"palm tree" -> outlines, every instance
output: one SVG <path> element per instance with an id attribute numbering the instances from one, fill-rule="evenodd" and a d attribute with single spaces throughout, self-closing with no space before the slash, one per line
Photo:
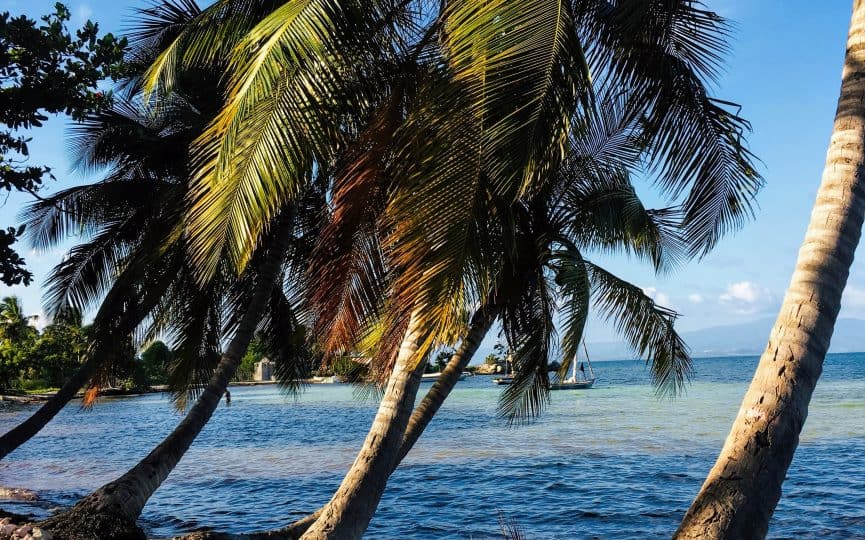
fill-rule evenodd
<path id="1" fill-rule="evenodd" d="M 570 155 L 551 184 L 556 187 L 534 197 L 530 203 L 516 205 L 512 221 L 520 230 L 511 231 L 518 249 L 499 248 L 504 255 L 496 286 L 469 320 L 465 334 L 443 373 L 408 419 L 402 439 L 393 450 L 397 456 L 391 472 L 407 454 L 457 382 L 460 375 L 496 318 L 504 318 L 509 339 L 517 352 L 518 383 L 503 395 L 502 413 L 515 422 L 541 410 L 548 391 L 547 366 L 553 314 L 546 314 L 541 320 L 530 318 L 537 310 L 524 301 L 545 291 L 566 305 L 565 330 L 562 340 L 565 372 L 582 335 L 592 289 L 596 292 L 597 308 L 618 323 L 637 353 L 650 359 L 656 382 L 663 390 L 675 392 L 686 379 L 690 363 L 687 351 L 671 326 L 674 313 L 656 305 L 642 291 L 583 259 L 580 251 L 625 251 L 652 263 L 657 271 L 666 271 L 683 255 L 684 247 L 674 209 L 647 210 L 638 199 L 627 175 L 628 168 L 637 166 L 643 152 L 638 121 L 602 98 L 603 106 L 583 135 L 573 143 Z M 371 284 L 365 295 L 355 291 L 355 298 L 370 297 L 385 286 L 375 285 L 371 276 L 358 280 L 342 268 L 323 273 L 328 277 L 313 282 L 324 289 L 316 289 L 313 298 L 345 305 L 358 305 L 358 300 L 339 299 L 338 290 L 346 288 L 336 275 L 345 275 L 347 281 Z M 279 532 L 289 536 L 302 534 L 324 513 L 325 507 Z M 343 332 L 358 315 L 339 313 L 334 317 L 326 316 L 331 331 Z M 549 298 L 545 303 L 548 308 L 558 303 Z M 542 213 L 530 218 L 525 213 L 533 211 Z M 369 491 L 364 491 L 364 500 L 369 501 Z M 368 262 L 348 266 L 370 266 Z M 545 283 L 555 279 L 560 284 Z M 541 281 L 547 285 L 535 287 Z"/>
<path id="2" fill-rule="evenodd" d="M 215 272 L 222 253 L 243 270 L 269 222 L 294 196 L 311 163 L 327 166 L 359 126 L 345 118 L 362 118 L 359 130 L 378 134 L 368 142 L 371 156 L 351 167 L 347 189 L 361 195 L 369 184 L 385 185 L 385 211 L 381 214 L 388 268 L 394 272 L 386 305 L 380 306 L 386 344 L 402 343 L 401 347 L 384 347 L 382 374 L 390 373 L 386 397 L 362 454 L 333 500 L 331 510 L 307 533 L 312 536 L 358 535 L 367 525 L 384 484 L 366 477 L 392 469 L 397 452 L 383 447 L 401 440 L 419 374 L 417 366 L 431 347 L 463 331 L 467 308 L 488 295 L 496 256 L 482 249 L 485 231 L 476 218 L 495 204 L 507 208 L 539 189 L 561 162 L 571 129 L 590 96 L 589 72 L 626 90 L 646 127 L 645 135 L 662 191 L 673 197 L 689 192 L 682 203 L 687 240 L 701 254 L 725 232 L 743 223 L 760 182 L 740 137 L 747 124 L 706 92 L 704 80 L 715 75 L 726 32 L 722 19 L 688 1 L 660 3 L 625 1 L 612 6 L 595 2 L 534 1 L 529 3 L 456 1 L 429 10 L 425 2 L 311 0 L 282 3 L 249 31 L 235 31 L 248 6 L 224 0 L 204 11 L 155 63 L 147 84 L 151 90 L 166 92 L 185 69 L 214 60 L 207 45 L 241 33 L 232 51 L 226 105 L 196 145 L 197 174 L 188 230 L 193 259 L 204 279 Z M 397 123 L 374 122 L 380 107 L 391 101 L 401 117 Z M 367 199 L 347 197 L 349 205 L 368 204 Z"/>
<path id="3" fill-rule="evenodd" d="M 676 538 L 764 538 L 807 416 L 809 401 L 822 369 L 865 215 L 865 178 L 862 165 L 865 160 L 865 52 L 860 45 L 865 38 L 865 2 L 854 0 L 839 100 L 821 185 L 791 281 L 767 345 L 721 453 L 676 533 Z"/>
<path id="4" fill-rule="evenodd" d="M 23 306 L 17 296 L 9 296 L 0 300 L 0 350 L 2 366 L 0 377 L 1 388 L 11 388 L 12 377 L 19 373 L 26 343 L 37 334 L 36 329 L 30 326 L 30 322 L 36 319 L 36 316 L 25 316 Z"/>
<path id="5" fill-rule="evenodd" d="M 252 336 L 259 330 L 278 365 L 278 374 L 290 389 L 306 374 L 308 361 L 283 337 L 297 333 L 295 307 L 280 283 L 291 289 L 302 285 L 290 272 L 302 258 L 315 219 L 323 200 L 314 182 L 266 229 L 261 249 L 256 251 L 240 276 L 223 263 L 205 280 L 199 280 L 188 265 L 184 215 L 189 177 L 185 149 L 209 119 L 210 105 L 220 102 L 204 90 L 206 86 L 219 78 L 217 71 L 210 70 L 209 78 L 200 73 L 161 98 L 152 111 L 135 102 L 126 102 L 124 110 L 93 119 L 78 142 L 87 161 L 114 165 L 111 177 L 96 188 L 94 198 L 70 196 L 61 200 L 67 203 L 83 199 L 110 206 L 110 197 L 99 197 L 105 185 L 152 183 L 153 219 L 144 225 L 145 237 L 155 241 L 135 248 L 134 255 L 172 257 L 159 267 L 171 277 L 169 284 L 158 290 L 157 301 L 146 313 L 151 320 L 148 335 L 167 333 L 174 336 L 178 360 L 169 378 L 179 405 L 184 409 L 189 396 L 198 398 L 178 427 L 137 465 L 120 478 L 100 488 L 70 509 L 44 522 L 44 527 L 66 537 L 124 538 L 141 534 L 135 523 L 148 499 L 168 476 L 213 413 Z M 168 2 L 146 10 L 150 21 L 135 41 L 146 54 L 162 45 L 164 27 L 177 31 L 171 21 L 190 19 L 182 8 L 194 9 L 194 4 Z M 75 272 L 62 272 L 61 287 L 55 298 L 68 298 L 79 280 Z M 74 216 L 104 228 L 104 214 L 83 212 Z M 120 241 L 110 219 L 104 237 L 108 245 Z M 161 159 L 160 148 L 167 144 L 176 150 L 178 159 Z M 70 295 L 81 301 L 91 301 L 94 295 L 90 289 Z M 39 218 L 49 224 L 63 215 L 53 210 Z M 222 335 L 232 335 L 226 351 L 218 353 Z M 133 144 L 117 145 L 118 132 L 123 132 Z M 107 273 L 98 268 L 95 281 L 101 283 Z M 120 266 L 127 269 L 134 266 L 124 257 Z M 87 245 L 78 247 L 86 253 L 93 250 Z M 128 84 L 136 92 L 135 80 Z"/>
<path id="6" fill-rule="evenodd" d="M 84 311 L 105 295 L 94 321 L 90 349 L 85 362 L 55 395 L 26 420 L 0 437 L 0 460 L 35 435 L 89 382 L 91 388 L 86 402 L 91 404 L 119 357 L 115 346 L 134 331 L 156 306 L 172 280 L 177 279 L 178 250 L 163 249 L 177 234 L 178 200 L 182 200 L 186 154 L 183 150 L 207 121 L 208 110 L 218 109 L 220 100 L 177 92 L 157 116 L 143 111 L 134 98 L 138 83 L 134 73 L 158 52 L 159 40 L 168 38 L 200 11 L 192 2 L 183 2 L 144 9 L 145 19 L 127 58 L 133 74 L 126 83 L 127 90 L 111 108 L 91 115 L 72 130 L 71 146 L 81 170 L 108 168 L 109 172 L 103 182 L 73 187 L 36 202 L 24 212 L 29 238 L 36 249 L 54 248 L 70 235 L 82 234 L 91 238 L 75 247 L 47 279 L 46 310 L 57 315 L 72 310 Z"/>
<path id="7" fill-rule="evenodd" d="M 0 300 L 0 340 L 7 342 L 14 343 L 20 341 L 23 337 L 32 332 L 31 321 L 35 320 L 38 316 L 30 315 L 31 316 L 24 315 L 24 310 L 19 298 L 15 296 L 8 296 Z"/>
<path id="8" fill-rule="evenodd" d="M 252 293 L 247 295 L 248 302 L 237 321 L 233 336 L 214 371 L 210 380 L 184 418 L 168 437 L 135 466 L 119 478 L 98 489 L 80 501 L 72 508 L 43 521 L 40 526 L 64 538 L 86 538 L 117 539 L 138 537 L 145 538 L 136 524 L 146 502 L 167 477 L 203 428 L 217 407 L 270 302 L 274 285 L 281 271 L 284 255 L 288 248 L 288 238 L 292 229 L 283 221 L 275 231 L 276 238 L 269 242 L 269 251 L 263 258 L 250 284 Z"/>

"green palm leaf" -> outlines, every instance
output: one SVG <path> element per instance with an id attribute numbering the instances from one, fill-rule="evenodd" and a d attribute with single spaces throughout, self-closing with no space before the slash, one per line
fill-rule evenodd
<path id="1" fill-rule="evenodd" d="M 651 370 L 654 382 L 661 394 L 674 395 L 682 391 L 690 376 L 691 368 L 691 360 L 687 346 L 674 328 L 675 312 L 658 305 L 639 288 L 617 277 L 600 267 L 585 260 L 596 304 L 602 315 L 613 323 L 635 352 L 645 359 Z"/>

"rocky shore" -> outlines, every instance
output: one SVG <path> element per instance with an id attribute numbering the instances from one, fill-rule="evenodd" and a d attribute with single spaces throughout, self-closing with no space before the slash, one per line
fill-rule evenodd
<path id="1" fill-rule="evenodd" d="M 0 510 L 0 540 L 48 540 L 52 538 L 51 534 L 35 526 L 29 517 L 11 513 Z"/>

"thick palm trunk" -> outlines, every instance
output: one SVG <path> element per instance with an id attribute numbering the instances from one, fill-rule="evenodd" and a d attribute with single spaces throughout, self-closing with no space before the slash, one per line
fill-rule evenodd
<path id="1" fill-rule="evenodd" d="M 121 279 L 116 282 L 104 299 L 93 323 L 102 337 L 96 341 L 95 351 L 89 351 L 89 358 L 50 400 L 45 403 L 32 415 L 19 425 L 0 437 L 0 460 L 36 435 L 91 379 L 106 355 L 114 354 L 110 351 L 112 338 L 106 341 L 104 335 L 110 335 L 114 340 L 118 336 L 131 334 L 144 316 L 140 314 L 147 312 L 160 298 L 172 276 L 167 274 L 159 280 L 150 283 L 147 292 L 138 298 L 139 304 L 135 310 L 128 306 L 119 315 L 114 312 L 132 292 Z"/>
<path id="2" fill-rule="evenodd" d="M 676 538 L 710 538 L 743 539 L 764 537 L 797 445 L 800 432 L 807 416 L 808 405 L 827 351 L 865 214 L 865 17 L 865 0 L 855 0 L 848 41 L 839 102 L 822 182 L 793 276 L 768 344 L 720 455 L 676 534 Z"/>
<path id="3" fill-rule="evenodd" d="M 256 288 L 232 339 L 207 386 L 184 418 L 166 439 L 130 470 L 118 479 L 105 485 L 83 499 L 71 509 L 43 522 L 41 526 L 67 540 L 89 539 L 104 540 L 144 537 L 135 524 L 148 500 L 176 466 L 213 414 L 253 336 L 279 272 L 281 256 L 289 232 L 286 227 L 259 273 Z"/>
<path id="4" fill-rule="evenodd" d="M 0 460 L 26 442 L 40 431 L 76 394 L 90 379 L 95 371 L 97 361 L 95 356 L 91 356 L 61 388 L 58 392 L 40 407 L 33 414 L 20 424 L 0 437 Z"/>
<path id="5" fill-rule="evenodd" d="M 472 316 L 468 332 L 461 342 L 459 348 L 451 358 L 439 377 L 415 409 L 410 418 L 399 451 L 397 461 L 394 466 L 394 470 L 410 451 L 457 383 L 461 374 L 469 363 L 489 330 L 498 313 L 497 309 L 491 305 L 485 304 Z"/>
<path id="6" fill-rule="evenodd" d="M 331 501 L 324 507 L 319 518 L 302 537 L 312 539 L 337 539 L 342 540 L 360 538 L 367 527 L 376 509 L 386 485 L 387 480 L 397 461 L 400 446 L 414 403 L 424 366 L 415 356 L 425 332 L 418 323 L 417 317 L 413 313 L 377 413 L 369 432 L 357 457 Z"/>
<path id="7" fill-rule="evenodd" d="M 459 380 L 461 374 L 469 363 L 489 330 L 498 313 L 498 308 L 485 303 L 472 317 L 468 332 L 461 342 L 460 346 L 451 358 L 440 376 L 411 414 L 393 467 L 388 476 L 393 473 L 412 448 Z M 287 538 L 298 538 L 306 532 L 322 514 L 324 506 L 311 514 L 278 531 L 271 532 L 272 537 Z"/>

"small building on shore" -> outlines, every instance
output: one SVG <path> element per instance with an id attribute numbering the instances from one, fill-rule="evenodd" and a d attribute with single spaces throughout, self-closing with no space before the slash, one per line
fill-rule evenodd
<path id="1" fill-rule="evenodd" d="M 253 377 L 255 381 L 272 381 L 274 373 L 274 363 L 264 356 L 260 361 L 254 364 L 254 375 Z"/>

